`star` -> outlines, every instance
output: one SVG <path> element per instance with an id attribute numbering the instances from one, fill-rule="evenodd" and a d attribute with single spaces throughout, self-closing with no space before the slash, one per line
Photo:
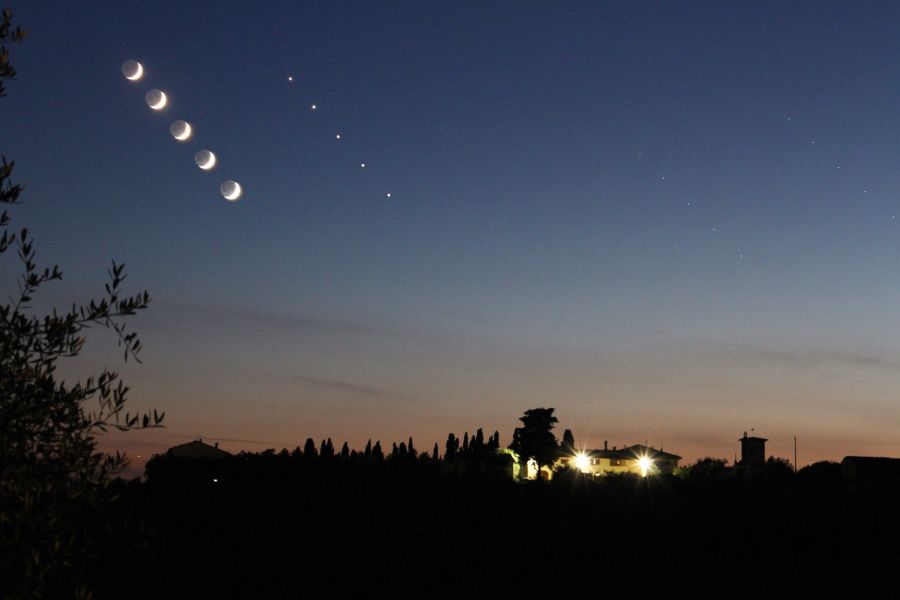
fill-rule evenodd
<path id="1" fill-rule="evenodd" d="M 288 76 L 287 80 L 290 82 L 294 81 L 293 80 L 293 76 Z"/>
<path id="2" fill-rule="evenodd" d="M 337 134 L 336 135 L 336 139 L 339 140 L 341 139 L 341 134 L 339 133 Z"/>
<path id="3" fill-rule="evenodd" d="M 361 163 L 360 166 L 361 168 L 365 168 L 366 166 L 366 164 L 365 163 Z"/>
<path id="4" fill-rule="evenodd" d="M 389 191 L 386 195 L 387 198 L 391 198 L 391 194 Z"/>
<path id="5" fill-rule="evenodd" d="M 316 104 L 312 104 L 311 106 L 311 110 L 315 111 L 316 109 L 317 111 L 317 106 Z"/>

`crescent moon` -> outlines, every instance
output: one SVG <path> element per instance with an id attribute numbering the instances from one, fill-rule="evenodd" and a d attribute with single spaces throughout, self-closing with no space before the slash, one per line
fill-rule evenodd
<path id="1" fill-rule="evenodd" d="M 126 70 L 130 72 L 133 70 L 133 74 L 132 72 L 131 75 L 125 74 L 126 79 L 133 81 L 137 81 L 142 77 L 143 73 L 143 68 L 140 62 L 134 61 L 127 61 L 123 66 L 123 75 Z"/>
<path id="2" fill-rule="evenodd" d="M 195 154 L 195 162 L 200 169 L 208 171 L 214 168 L 216 164 L 216 158 L 215 154 L 207 150 L 201 150 Z"/>
<path id="3" fill-rule="evenodd" d="M 220 191 L 225 199 L 231 201 L 235 201 L 239 199 L 242 194 L 242 189 L 239 183 L 229 180 L 222 183 L 220 187 Z"/>
<path id="4" fill-rule="evenodd" d="M 186 121 L 179 120 L 173 122 L 170 127 L 170 133 L 172 134 L 173 138 L 179 141 L 186 141 L 192 136 L 192 126 Z"/>
<path id="5" fill-rule="evenodd" d="M 160 90 L 154 89 L 147 93 L 146 100 L 149 107 L 154 110 L 161 110 L 166 106 L 167 102 L 166 94 Z"/>

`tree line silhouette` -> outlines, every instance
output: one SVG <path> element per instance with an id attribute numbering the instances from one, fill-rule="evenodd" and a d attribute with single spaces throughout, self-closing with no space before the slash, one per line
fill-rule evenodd
<path id="1" fill-rule="evenodd" d="M 414 455 L 399 449 L 380 458 L 361 452 L 326 452 L 280 451 L 238 454 L 226 460 L 178 460 L 149 467 L 146 481 L 118 482 L 119 509 L 133 528 L 131 535 L 118 528 L 117 558 L 122 570 L 116 581 L 128 581 L 149 566 L 167 578 L 144 583 L 139 594 L 149 597 L 295 597 L 300 591 L 330 597 L 390 593 L 392 597 L 455 598 L 478 592 L 505 598 L 600 590 L 611 598 L 689 590 L 695 597 L 728 595 L 736 597 L 868 593 L 893 584 L 900 552 L 894 541 L 900 533 L 900 477 L 849 478 L 844 465 L 822 461 L 795 472 L 787 461 L 773 457 L 755 468 L 730 465 L 724 459 L 704 458 L 672 475 L 619 474 L 596 478 L 562 468 L 551 481 L 516 482 L 507 473 L 479 467 L 477 434 L 447 439 L 457 456 Z M 109 580 L 102 580 L 99 596 L 116 597 Z M 103 550 L 101 564 L 111 559 L 112 550 Z M 482 439 L 485 450 L 495 435 Z M 134 523 L 145 524 L 140 535 Z"/>
<path id="2" fill-rule="evenodd" d="M 371 437 L 363 450 L 349 449 L 349 442 L 344 442 L 339 453 L 336 453 L 331 437 L 323 439 L 317 449 L 314 438 L 307 438 L 303 448 L 297 447 L 290 451 L 283 449 L 279 452 L 280 457 L 289 454 L 291 458 L 319 458 L 328 459 L 336 457 L 345 460 L 372 459 L 376 460 L 393 459 L 418 459 L 423 461 L 444 459 L 450 461 L 471 456 L 478 456 L 500 449 L 500 435 L 497 430 L 485 442 L 483 428 L 478 428 L 475 434 L 470 438 L 468 432 L 464 433 L 462 444 L 454 433 L 450 433 L 446 441 L 444 454 L 440 455 L 438 443 L 435 443 L 431 453 L 416 451 L 411 435 L 406 442 L 393 442 L 391 452 L 386 456 L 378 439 L 373 446 Z"/>

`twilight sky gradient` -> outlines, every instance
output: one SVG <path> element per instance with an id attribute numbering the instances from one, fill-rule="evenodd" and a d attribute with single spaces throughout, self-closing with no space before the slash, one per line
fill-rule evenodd
<path id="1" fill-rule="evenodd" d="M 452 432 L 498 429 L 505 445 L 525 408 L 551 405 L 581 446 L 649 442 L 692 460 L 707 455 L 732 458 L 744 429 L 769 438 L 772 453 L 789 458 L 794 434 L 800 439 L 800 464 L 852 454 L 900 456 L 900 99 L 900 5 L 894 2 L 701 3 L 641 2 L 360 2 L 260 2 L 238 11 L 228 3 L 18 3 L 15 22 L 31 31 L 26 43 L 11 48 L 18 74 L 0 111 L 1 152 L 16 161 L 16 180 L 28 186 L 13 224 L 32 228 L 41 261 L 61 264 L 67 279 L 43 291 L 43 302 L 62 306 L 100 294 L 110 259 L 126 262 L 131 291 L 149 290 L 152 308 L 130 322 L 144 341 L 143 365 L 123 364 L 112 335 L 92 330 L 85 355 L 64 370 L 82 376 L 104 365 L 120 370 L 131 387 L 129 407 L 166 410 L 167 429 L 106 436 L 105 446 L 127 449 L 140 466 L 148 454 L 199 436 L 233 450 L 302 445 L 307 436 L 361 448 L 370 436 L 388 446 L 411 435 L 422 450 Z M 147 109 L 143 95 L 154 86 L 167 92 L 171 104 L 160 114 Z M 215 151 L 220 163 L 212 174 L 198 170 L 191 159 L 200 147 Z M 175 118 L 193 123 L 196 137 L 180 145 L 167 132 Z M 245 196 L 230 205 L 217 192 L 224 179 L 241 181 Z M 145 79 L 130 84 L 118 70 L 128 58 L 143 62 Z M 0 265 L 3 289 L 13 292 L 18 266 L 9 254 Z"/>

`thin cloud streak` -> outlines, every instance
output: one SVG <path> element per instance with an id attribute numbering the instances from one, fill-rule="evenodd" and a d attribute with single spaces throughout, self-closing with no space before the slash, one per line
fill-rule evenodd
<path id="1" fill-rule="evenodd" d="M 177 318 L 219 326 L 240 324 L 244 326 L 248 325 L 273 332 L 286 333 L 303 333 L 327 335 L 359 336 L 364 335 L 394 338 L 411 337 L 419 337 L 416 332 L 393 327 L 346 320 L 324 318 L 316 315 L 279 314 L 248 307 L 171 301 L 158 301 L 160 313 L 164 311 Z"/>
<path id="2" fill-rule="evenodd" d="M 861 353 L 827 349 L 802 350 L 782 349 L 771 347 L 762 347 L 757 344 L 722 344 L 718 343 L 709 345 L 707 354 L 711 357 L 725 357 L 742 361 L 761 362 L 771 366 L 789 367 L 802 372 L 835 368 L 888 370 L 900 373 L 900 361 L 873 353 Z"/>
<path id="3" fill-rule="evenodd" d="M 416 399 L 397 392 L 357 384 L 349 382 L 329 380 L 300 375 L 293 376 L 293 381 L 312 387 L 317 388 L 349 393 L 361 396 L 387 401 L 398 400 L 406 402 L 412 402 Z"/>

